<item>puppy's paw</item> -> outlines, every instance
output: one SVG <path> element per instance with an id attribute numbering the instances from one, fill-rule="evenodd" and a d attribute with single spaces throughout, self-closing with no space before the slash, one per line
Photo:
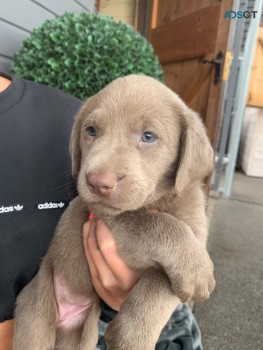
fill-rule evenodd
<path id="1" fill-rule="evenodd" d="M 114 320 L 110 322 L 105 332 L 104 339 L 107 345 L 107 350 L 117 350 L 115 349 L 125 350 L 124 343 L 124 337 L 121 325 L 116 318 L 118 317 L 116 316 Z"/>
<path id="2" fill-rule="evenodd" d="M 183 302 L 189 301 L 190 299 L 197 303 L 205 301 L 213 291 L 216 283 L 214 277 L 214 265 L 205 249 L 200 249 L 190 256 L 184 258 L 172 279 L 171 278 L 172 287 L 175 293 L 180 299 Z"/>
<path id="3" fill-rule="evenodd" d="M 214 266 L 208 254 L 207 253 L 207 258 L 205 263 L 204 266 L 200 267 L 200 269 L 197 273 L 195 277 L 195 289 L 194 294 L 192 298 L 194 302 L 199 303 L 209 298 L 210 294 L 214 291 L 216 283 L 214 276 Z"/>
<path id="4" fill-rule="evenodd" d="M 104 338 L 107 346 L 107 350 L 155 350 L 155 342 L 151 341 L 150 335 L 145 332 L 141 329 L 140 330 L 132 324 L 118 317 L 118 315 L 111 321 L 106 330 Z"/>

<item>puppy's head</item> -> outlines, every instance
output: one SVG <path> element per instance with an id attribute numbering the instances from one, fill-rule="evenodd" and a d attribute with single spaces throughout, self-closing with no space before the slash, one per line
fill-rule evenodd
<path id="1" fill-rule="evenodd" d="M 77 116 L 72 130 L 70 146 L 73 175 L 78 178 L 78 191 L 83 200 L 89 203 L 89 208 L 95 212 L 106 213 L 113 215 L 128 210 L 134 210 L 152 203 L 168 193 L 173 193 L 180 195 L 187 186 L 194 181 L 201 181 L 212 171 L 213 153 L 201 121 L 198 116 L 185 105 L 179 97 L 161 83 L 149 77 L 132 75 L 115 80 L 97 94 L 86 101 Z"/>

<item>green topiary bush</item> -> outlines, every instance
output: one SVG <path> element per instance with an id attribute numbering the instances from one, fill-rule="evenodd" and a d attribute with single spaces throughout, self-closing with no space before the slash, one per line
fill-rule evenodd
<path id="1" fill-rule="evenodd" d="M 59 88 L 81 99 L 91 96 L 117 77 L 133 74 L 142 74 L 151 76 L 162 81 L 162 70 L 157 58 L 153 52 L 152 46 L 138 33 L 131 27 L 121 22 L 117 23 L 111 18 L 95 14 L 84 13 L 78 14 L 67 13 L 45 22 L 38 28 L 23 42 L 22 46 L 15 56 L 11 71 L 16 75 L 40 83 Z"/>

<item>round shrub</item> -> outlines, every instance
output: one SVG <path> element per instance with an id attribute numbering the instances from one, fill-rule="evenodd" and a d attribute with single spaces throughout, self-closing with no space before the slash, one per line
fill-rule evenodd
<path id="1" fill-rule="evenodd" d="M 15 55 L 11 71 L 16 75 L 40 83 L 59 88 L 81 99 L 91 96 L 117 77 L 133 74 L 142 74 L 151 76 L 162 81 L 162 70 L 157 58 L 153 52 L 152 46 L 137 32 L 131 27 L 121 22 L 116 23 L 112 18 L 84 12 L 80 14 L 67 13 L 45 22 L 32 33 L 23 43 L 20 49 Z"/>

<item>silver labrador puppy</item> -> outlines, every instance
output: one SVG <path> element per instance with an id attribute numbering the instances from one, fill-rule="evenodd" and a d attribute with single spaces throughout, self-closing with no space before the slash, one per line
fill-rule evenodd
<path id="1" fill-rule="evenodd" d="M 206 135 L 204 127 L 197 114 L 188 108 L 176 94 L 159 82 L 149 77 L 132 75 L 115 80 L 97 94 L 86 101 L 75 119 L 70 145 L 73 173 L 77 180 L 79 196 L 72 201 L 60 220 L 50 247 L 35 278 L 24 289 L 18 297 L 15 315 L 15 329 L 14 350 L 44 350 L 51 349 L 76 350 L 94 350 L 98 337 L 98 320 L 100 312 L 98 298 L 92 285 L 82 243 L 82 227 L 90 211 L 102 219 L 112 230 L 119 254 L 128 265 L 143 272 L 142 278 L 133 289 L 114 320 L 109 324 L 105 338 L 109 350 L 153 350 L 160 333 L 175 307 L 182 301 L 190 300 L 201 301 L 207 298 L 214 288 L 213 266 L 206 249 L 207 227 L 205 211 L 205 198 L 202 188 L 202 180 L 208 176 L 213 167 L 213 152 Z M 60 307 L 69 300 L 75 302 L 82 311 L 70 316 L 66 323 L 58 323 L 58 315 L 63 318 L 67 312 Z M 150 212 L 151 207 L 159 212 Z"/>

